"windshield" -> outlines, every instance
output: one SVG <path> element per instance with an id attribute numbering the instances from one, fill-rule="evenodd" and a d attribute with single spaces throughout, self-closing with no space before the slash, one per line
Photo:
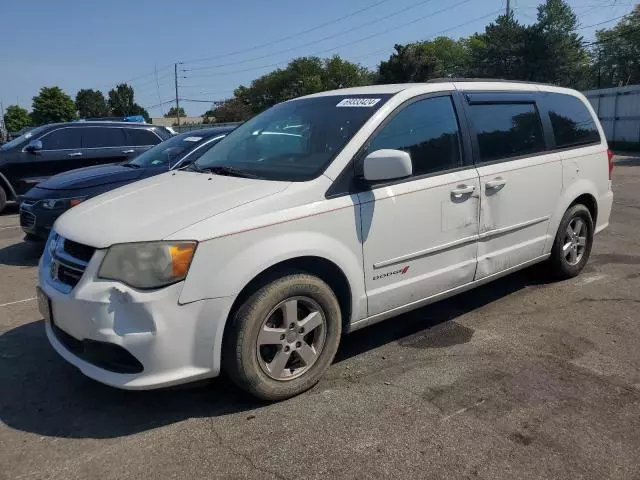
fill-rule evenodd
<path id="1" fill-rule="evenodd" d="M 209 136 L 198 135 L 197 133 L 185 133 L 171 138 L 147 150 L 127 163 L 133 165 L 140 167 L 152 167 L 167 166 L 167 168 L 174 165 L 188 153 L 209 140 L 218 137 L 222 138 L 224 134 Z M 215 142 L 211 142 L 206 146 L 211 147 Z"/>
<path id="2" fill-rule="evenodd" d="M 27 140 L 28 140 L 39 134 L 48 127 L 44 126 L 42 127 L 34 128 L 14 139 L 0 146 L 0 150 L 8 150 L 14 147 L 19 145 Z"/>
<path id="3" fill-rule="evenodd" d="M 240 126 L 225 138 L 217 147 L 206 152 L 194 165 L 200 170 L 218 170 L 222 167 L 232 167 L 235 172 L 244 172 L 253 177 L 272 180 L 303 181 L 317 177 L 329 164 L 351 138 L 391 95 L 351 96 L 341 95 L 302 99 L 278 104 Z"/>

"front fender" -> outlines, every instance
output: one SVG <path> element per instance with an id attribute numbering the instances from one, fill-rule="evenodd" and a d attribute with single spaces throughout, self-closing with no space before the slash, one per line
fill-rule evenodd
<path id="1" fill-rule="evenodd" d="M 304 219 L 209 240 L 199 244 L 180 298 L 180 303 L 186 303 L 208 298 L 236 296 L 252 279 L 270 267 L 284 261 L 307 256 L 319 257 L 331 261 L 342 270 L 350 285 L 352 300 L 352 318 L 356 319 L 366 316 L 366 299 L 362 269 L 362 250 L 354 220 L 354 208 L 330 214 Z"/>

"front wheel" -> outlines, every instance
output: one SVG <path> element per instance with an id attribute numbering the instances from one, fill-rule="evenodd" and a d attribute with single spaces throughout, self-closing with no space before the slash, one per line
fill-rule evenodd
<path id="1" fill-rule="evenodd" d="M 577 276 L 587 263 L 593 245 L 594 231 L 593 220 L 589 211 L 584 205 L 577 204 L 567 210 L 560 223 L 553 246 L 549 262 L 553 275 L 559 279 L 567 279 Z"/>
<path id="2" fill-rule="evenodd" d="M 340 307 L 333 291 L 324 281 L 312 275 L 301 273 L 284 276 L 260 288 L 244 301 L 233 317 L 225 334 L 223 350 L 223 367 L 230 379 L 242 389 L 262 399 L 272 401 L 289 398 L 309 389 L 318 382 L 333 360 L 339 344 L 342 322 Z"/>

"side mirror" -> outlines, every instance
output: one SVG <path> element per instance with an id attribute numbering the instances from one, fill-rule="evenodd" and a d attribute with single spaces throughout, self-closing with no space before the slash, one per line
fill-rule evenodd
<path id="1" fill-rule="evenodd" d="M 388 149 L 380 149 L 369 154 L 364 158 L 363 165 L 363 175 L 365 180 L 370 181 L 380 181 L 391 180 L 408 177 L 412 174 L 412 164 L 410 154 L 400 150 Z"/>
<path id="2" fill-rule="evenodd" d="M 31 140 L 27 145 L 25 148 L 25 151 L 32 153 L 42 150 L 43 146 L 41 141 L 39 140 Z"/>

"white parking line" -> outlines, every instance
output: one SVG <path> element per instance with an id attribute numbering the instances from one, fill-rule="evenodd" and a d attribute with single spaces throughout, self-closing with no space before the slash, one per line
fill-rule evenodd
<path id="1" fill-rule="evenodd" d="M 33 298 L 29 298 L 21 300 L 0 304 L 0 307 L 3 307 L 15 304 L 17 304 L 32 301 L 38 299 L 35 297 L 31 297 Z"/>

